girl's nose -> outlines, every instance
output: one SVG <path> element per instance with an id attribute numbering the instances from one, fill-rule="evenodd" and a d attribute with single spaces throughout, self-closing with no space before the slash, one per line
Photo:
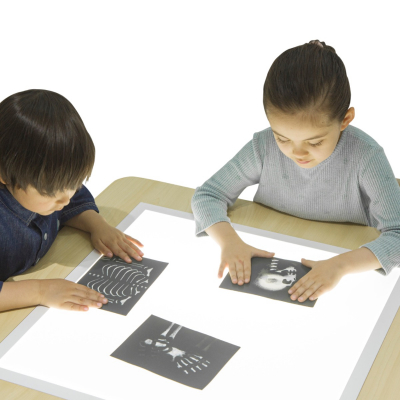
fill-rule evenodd
<path id="1" fill-rule="evenodd" d="M 305 156 L 309 153 L 305 149 L 301 147 L 297 147 L 293 146 L 292 151 L 292 153 L 294 156 L 301 157 Z"/>

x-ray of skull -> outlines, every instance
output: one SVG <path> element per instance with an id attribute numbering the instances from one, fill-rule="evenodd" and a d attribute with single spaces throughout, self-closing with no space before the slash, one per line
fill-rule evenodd
<path id="1" fill-rule="evenodd" d="M 241 286 L 232 283 L 229 273 L 226 275 L 220 286 L 222 288 L 269 298 L 303 306 L 312 307 L 315 305 L 316 301 L 307 300 L 303 302 L 294 301 L 290 299 L 288 292 L 291 286 L 311 270 L 299 262 L 274 257 L 273 259 L 268 258 L 254 257 L 251 263 L 251 278 L 250 282 Z"/>

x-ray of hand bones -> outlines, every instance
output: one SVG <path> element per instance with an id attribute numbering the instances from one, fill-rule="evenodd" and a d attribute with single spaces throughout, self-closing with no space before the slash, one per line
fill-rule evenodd
<path id="1" fill-rule="evenodd" d="M 161 354 L 168 355 L 171 357 L 171 362 L 176 362 L 176 367 L 182 370 L 184 374 L 195 373 L 201 371 L 209 366 L 210 362 L 203 357 L 197 354 L 188 353 L 173 346 L 173 342 L 178 332 L 179 332 L 183 326 L 179 325 L 169 334 L 174 324 L 173 321 L 168 328 L 155 340 L 147 339 L 139 343 L 141 347 L 139 350 L 142 357 L 149 354 L 152 358 Z M 205 346 L 202 350 L 207 351 L 211 345 L 216 340 L 215 338 L 212 342 Z M 200 348 L 207 339 L 204 339 L 194 347 Z"/>
<path id="2" fill-rule="evenodd" d="M 137 295 L 148 288 L 149 278 L 153 269 L 138 263 L 133 262 L 129 265 L 114 258 L 111 259 L 104 257 L 102 259 L 113 261 L 112 262 L 103 266 L 101 270 L 101 274 L 87 273 L 95 278 L 88 282 L 86 286 L 106 296 L 109 302 L 122 305 L 130 298 Z M 122 266 L 115 263 L 123 264 Z"/>

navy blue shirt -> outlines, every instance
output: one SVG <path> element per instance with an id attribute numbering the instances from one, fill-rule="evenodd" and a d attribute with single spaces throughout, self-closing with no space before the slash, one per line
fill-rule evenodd
<path id="1" fill-rule="evenodd" d="M 82 186 L 74 195 L 70 200 L 70 203 L 61 210 L 45 216 L 33 212 L 23 207 L 13 196 L 7 188 L 0 189 L 0 292 L 3 285 L 3 281 L 14 275 L 18 275 L 37 263 L 48 251 L 55 239 L 60 228 L 67 221 L 77 215 L 87 210 L 94 210 L 99 213 L 93 197 L 86 187 Z"/>

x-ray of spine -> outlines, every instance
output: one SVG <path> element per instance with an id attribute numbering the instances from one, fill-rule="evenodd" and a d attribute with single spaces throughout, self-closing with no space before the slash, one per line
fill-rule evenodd
<path id="1" fill-rule="evenodd" d="M 154 260 L 143 258 L 141 262 L 135 261 L 127 263 L 118 257 L 111 258 L 103 256 L 98 261 L 78 283 L 83 284 L 92 289 L 104 295 L 108 299 L 108 303 L 102 306 L 103 309 L 121 314 L 126 315 L 143 294 L 158 277 L 168 264 Z"/>

